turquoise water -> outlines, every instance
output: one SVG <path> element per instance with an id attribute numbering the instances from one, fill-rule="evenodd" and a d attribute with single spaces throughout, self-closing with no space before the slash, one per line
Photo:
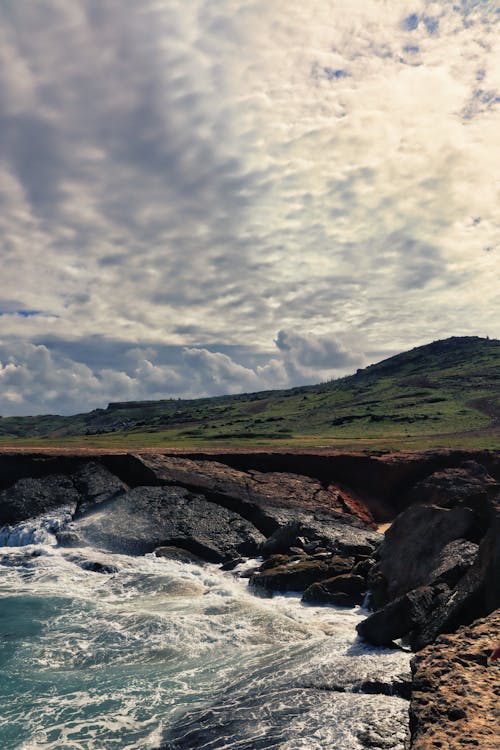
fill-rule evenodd
<path id="1" fill-rule="evenodd" d="M 352 694 L 348 685 L 367 676 L 397 674 L 408 669 L 408 655 L 402 652 L 368 649 L 356 641 L 354 627 L 363 615 L 361 608 L 343 609 L 301 606 L 298 596 L 280 596 L 265 600 L 251 594 L 246 581 L 213 565 L 199 566 L 147 556 L 134 557 L 100 552 L 89 547 L 74 549 L 60 548 L 51 532 L 64 522 L 64 511 L 0 532 L 0 603 L 0 747 L 4 750 L 146 750 L 150 748 L 280 748 L 284 750 L 332 748 L 355 750 L 363 747 L 369 734 L 380 732 L 388 747 L 402 750 L 407 721 L 407 703 L 395 696 Z M 95 572 L 84 567 L 98 563 L 110 572 Z M 338 684 L 346 685 L 346 692 L 331 691 Z"/>

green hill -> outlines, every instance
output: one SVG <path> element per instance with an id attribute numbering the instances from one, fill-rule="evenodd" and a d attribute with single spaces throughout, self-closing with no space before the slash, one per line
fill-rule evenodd
<path id="1" fill-rule="evenodd" d="M 500 341 L 473 337 L 454 337 L 416 348 L 360 370 L 355 374 L 335 381 L 285 390 L 190 400 L 175 400 L 111 403 L 107 408 L 67 417 L 52 415 L 32 417 L 4 418 L 0 420 L 0 443 L 65 444 L 111 447 L 188 446 L 235 444 L 250 445 L 316 445 L 350 447 L 430 447 L 434 445 L 460 445 L 500 448 Z"/>

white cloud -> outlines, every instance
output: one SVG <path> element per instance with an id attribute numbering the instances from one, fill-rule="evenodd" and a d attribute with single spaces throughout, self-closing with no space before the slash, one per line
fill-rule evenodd
<path id="1" fill-rule="evenodd" d="M 90 368 L 87 374 L 75 369 L 79 404 L 138 393 L 153 397 L 167 380 L 173 392 L 190 394 L 193 381 L 199 389 L 255 389 L 301 377 L 321 379 L 326 373 L 319 360 L 303 361 L 308 345 L 321 358 L 316 341 L 342 341 L 344 351 L 397 350 L 451 334 L 499 335 L 498 258 L 500 247 L 498 166 L 500 93 L 498 17 L 494 3 L 366 0 L 289 1 L 127 0 L 45 0 L 39 3 L 4 3 L 0 15 L 0 227 L 4 300 L 0 300 L 2 336 L 29 345 L 57 340 L 75 348 L 69 361 Z M 147 354 L 139 372 L 145 387 L 138 390 L 139 376 L 111 364 L 96 372 L 89 346 L 97 337 L 122 343 L 127 348 L 187 347 L 185 362 L 171 365 Z M 276 352 L 272 335 L 281 329 L 295 332 L 294 360 Z M 58 379 L 49 405 L 70 409 Z M 203 373 L 183 382 L 189 357 L 196 357 Z M 18 370 L 8 389 L 13 400 L 26 384 Z M 32 409 L 44 410 L 48 402 L 41 392 L 29 398 Z M 236 359 L 222 349 L 221 343 L 240 348 Z"/>

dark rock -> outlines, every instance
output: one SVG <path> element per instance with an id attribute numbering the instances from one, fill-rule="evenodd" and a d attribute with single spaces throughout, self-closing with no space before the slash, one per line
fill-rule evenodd
<path id="1" fill-rule="evenodd" d="M 468 541 L 464 539 L 458 539 L 449 543 L 441 550 L 434 563 L 434 567 L 429 576 L 429 583 L 445 583 L 451 587 L 455 586 L 459 580 L 464 574 L 474 563 L 477 557 L 479 548 L 477 544 Z"/>
<path id="2" fill-rule="evenodd" d="M 253 575 L 250 580 L 250 585 L 256 589 L 261 588 L 271 591 L 302 591 L 318 580 L 328 577 L 328 567 L 326 563 L 309 559 L 294 563 L 281 565 Z"/>
<path id="3" fill-rule="evenodd" d="M 268 539 L 265 540 L 261 546 L 260 551 L 264 557 L 289 552 L 291 547 L 297 544 L 301 528 L 300 523 L 293 521 L 282 526 L 275 530 Z"/>
<path id="4" fill-rule="evenodd" d="M 375 612 L 356 626 L 357 632 L 363 639 L 376 646 L 388 646 L 395 640 L 407 635 L 416 628 L 422 627 L 431 608 L 436 592 L 430 587 L 421 587 L 394 600 L 381 609 Z"/>
<path id="5" fill-rule="evenodd" d="M 347 606 L 351 607 L 361 603 L 366 589 L 366 581 L 360 576 L 349 574 L 344 574 L 315 583 L 308 587 L 304 593 L 302 599 L 303 603 L 325 603 L 334 605 Z"/>
<path id="6" fill-rule="evenodd" d="M 476 511 L 478 520 L 482 522 L 482 531 L 478 532 L 480 537 L 486 529 L 485 523 L 488 512 L 488 497 L 490 492 L 496 488 L 496 482 L 488 473 L 484 466 L 473 460 L 465 461 L 458 467 L 447 467 L 433 473 L 414 486 L 408 495 L 408 500 L 411 504 L 420 503 L 430 504 L 448 508 L 466 506 Z"/>
<path id="7" fill-rule="evenodd" d="M 79 499 L 79 494 L 69 477 L 62 475 L 55 474 L 39 478 L 26 478 L 20 479 L 12 486 L 0 492 L 0 525 L 16 524 L 22 521 L 39 515 L 58 506 L 69 506 L 74 509 Z"/>
<path id="8" fill-rule="evenodd" d="M 198 556 L 184 549 L 173 546 L 162 546 L 157 548 L 153 551 L 156 557 L 169 559 L 191 564 L 204 564 L 205 561 Z"/>
<path id="9" fill-rule="evenodd" d="M 65 547 L 78 547 L 85 546 L 85 543 L 79 535 L 75 532 L 67 529 L 63 529 L 56 532 L 56 538 L 60 546 Z"/>
<path id="10" fill-rule="evenodd" d="M 226 561 L 221 567 L 221 570 L 226 571 L 230 571 L 234 570 L 237 566 L 244 562 L 244 558 L 240 557 L 239 557 Z"/>
<path id="11" fill-rule="evenodd" d="M 105 574 L 110 574 L 115 573 L 119 570 L 115 566 L 105 563 L 98 561 L 87 560 L 79 563 L 81 568 L 90 571 Z"/>
<path id="12" fill-rule="evenodd" d="M 358 561 L 353 568 L 353 573 L 362 576 L 366 580 L 371 570 L 375 564 L 375 558 L 366 558 L 366 559 Z"/>
<path id="13" fill-rule="evenodd" d="M 211 562 L 222 562 L 240 555 L 255 554 L 264 537 L 247 521 L 236 514 L 182 488 L 172 487 L 138 487 L 118 496 L 74 522 L 75 531 L 88 543 L 107 550 L 129 554 L 145 554 L 160 546 L 174 546 L 183 548 Z"/>
<path id="14" fill-rule="evenodd" d="M 152 455 L 134 456 L 134 459 L 155 477 L 155 483 L 171 484 L 184 487 L 194 492 L 201 492 L 209 499 L 238 513 L 251 522 L 268 537 L 278 528 L 295 523 L 301 524 L 296 537 L 307 537 L 310 541 L 319 540 L 322 532 L 329 543 L 342 534 L 332 534 L 331 522 L 337 522 L 338 526 L 344 525 L 357 527 L 347 538 L 350 543 L 367 544 L 363 529 L 378 543 L 380 536 L 373 530 L 374 524 L 371 514 L 362 503 L 346 503 L 346 498 L 338 488 L 333 485 L 326 487 L 318 480 L 307 476 L 285 472 L 240 471 L 218 461 L 194 460 L 183 457 Z M 269 550 L 268 554 L 286 549 L 287 548 Z"/>
<path id="15" fill-rule="evenodd" d="M 367 694 L 376 694 L 401 697 L 406 700 L 410 700 L 412 688 L 412 677 L 411 673 L 406 673 L 397 676 L 391 679 L 379 679 L 375 678 L 367 679 L 353 685 L 353 692 L 357 692 Z"/>
<path id="16" fill-rule="evenodd" d="M 78 504 L 77 516 L 82 515 L 91 507 L 109 500 L 117 495 L 126 491 L 127 487 L 121 480 L 102 465 L 93 461 L 89 461 L 81 466 L 77 471 L 73 473 L 72 479 L 76 488 L 80 494 L 81 498 Z"/>
<path id="17" fill-rule="evenodd" d="M 334 557 L 327 560 L 318 560 L 313 558 L 276 556 L 262 565 L 258 573 L 251 578 L 250 584 L 256 588 L 264 588 L 270 591 L 303 591 L 315 582 L 350 572 L 354 563 L 354 558 L 346 558 Z"/>
<path id="18" fill-rule="evenodd" d="M 451 510 L 434 506 L 417 505 L 409 508 L 398 516 L 386 533 L 384 541 L 378 551 L 379 561 L 377 565 L 378 572 L 387 580 L 387 598 L 391 600 L 411 590 L 428 583 L 431 573 L 439 562 L 443 548 L 451 541 L 465 538 L 475 521 L 475 513 L 468 507 L 458 507 Z"/>
<path id="19" fill-rule="evenodd" d="M 260 565 L 259 570 L 261 572 L 268 570 L 291 563 L 299 558 L 293 556 L 282 554 L 273 554 Z"/>

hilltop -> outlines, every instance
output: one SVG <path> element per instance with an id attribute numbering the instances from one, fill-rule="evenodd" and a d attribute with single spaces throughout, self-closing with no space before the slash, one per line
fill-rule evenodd
<path id="1" fill-rule="evenodd" d="M 0 420 L 0 444 L 65 445 L 145 447 L 164 445 L 287 445 L 392 448 L 402 447 L 417 448 L 458 445 L 493 448 L 500 448 L 500 341 L 474 337 L 453 337 L 415 348 L 358 371 L 353 375 L 325 383 L 281 390 L 190 400 L 171 399 L 152 401 L 110 403 L 107 408 L 70 416 L 9 417 Z"/>

